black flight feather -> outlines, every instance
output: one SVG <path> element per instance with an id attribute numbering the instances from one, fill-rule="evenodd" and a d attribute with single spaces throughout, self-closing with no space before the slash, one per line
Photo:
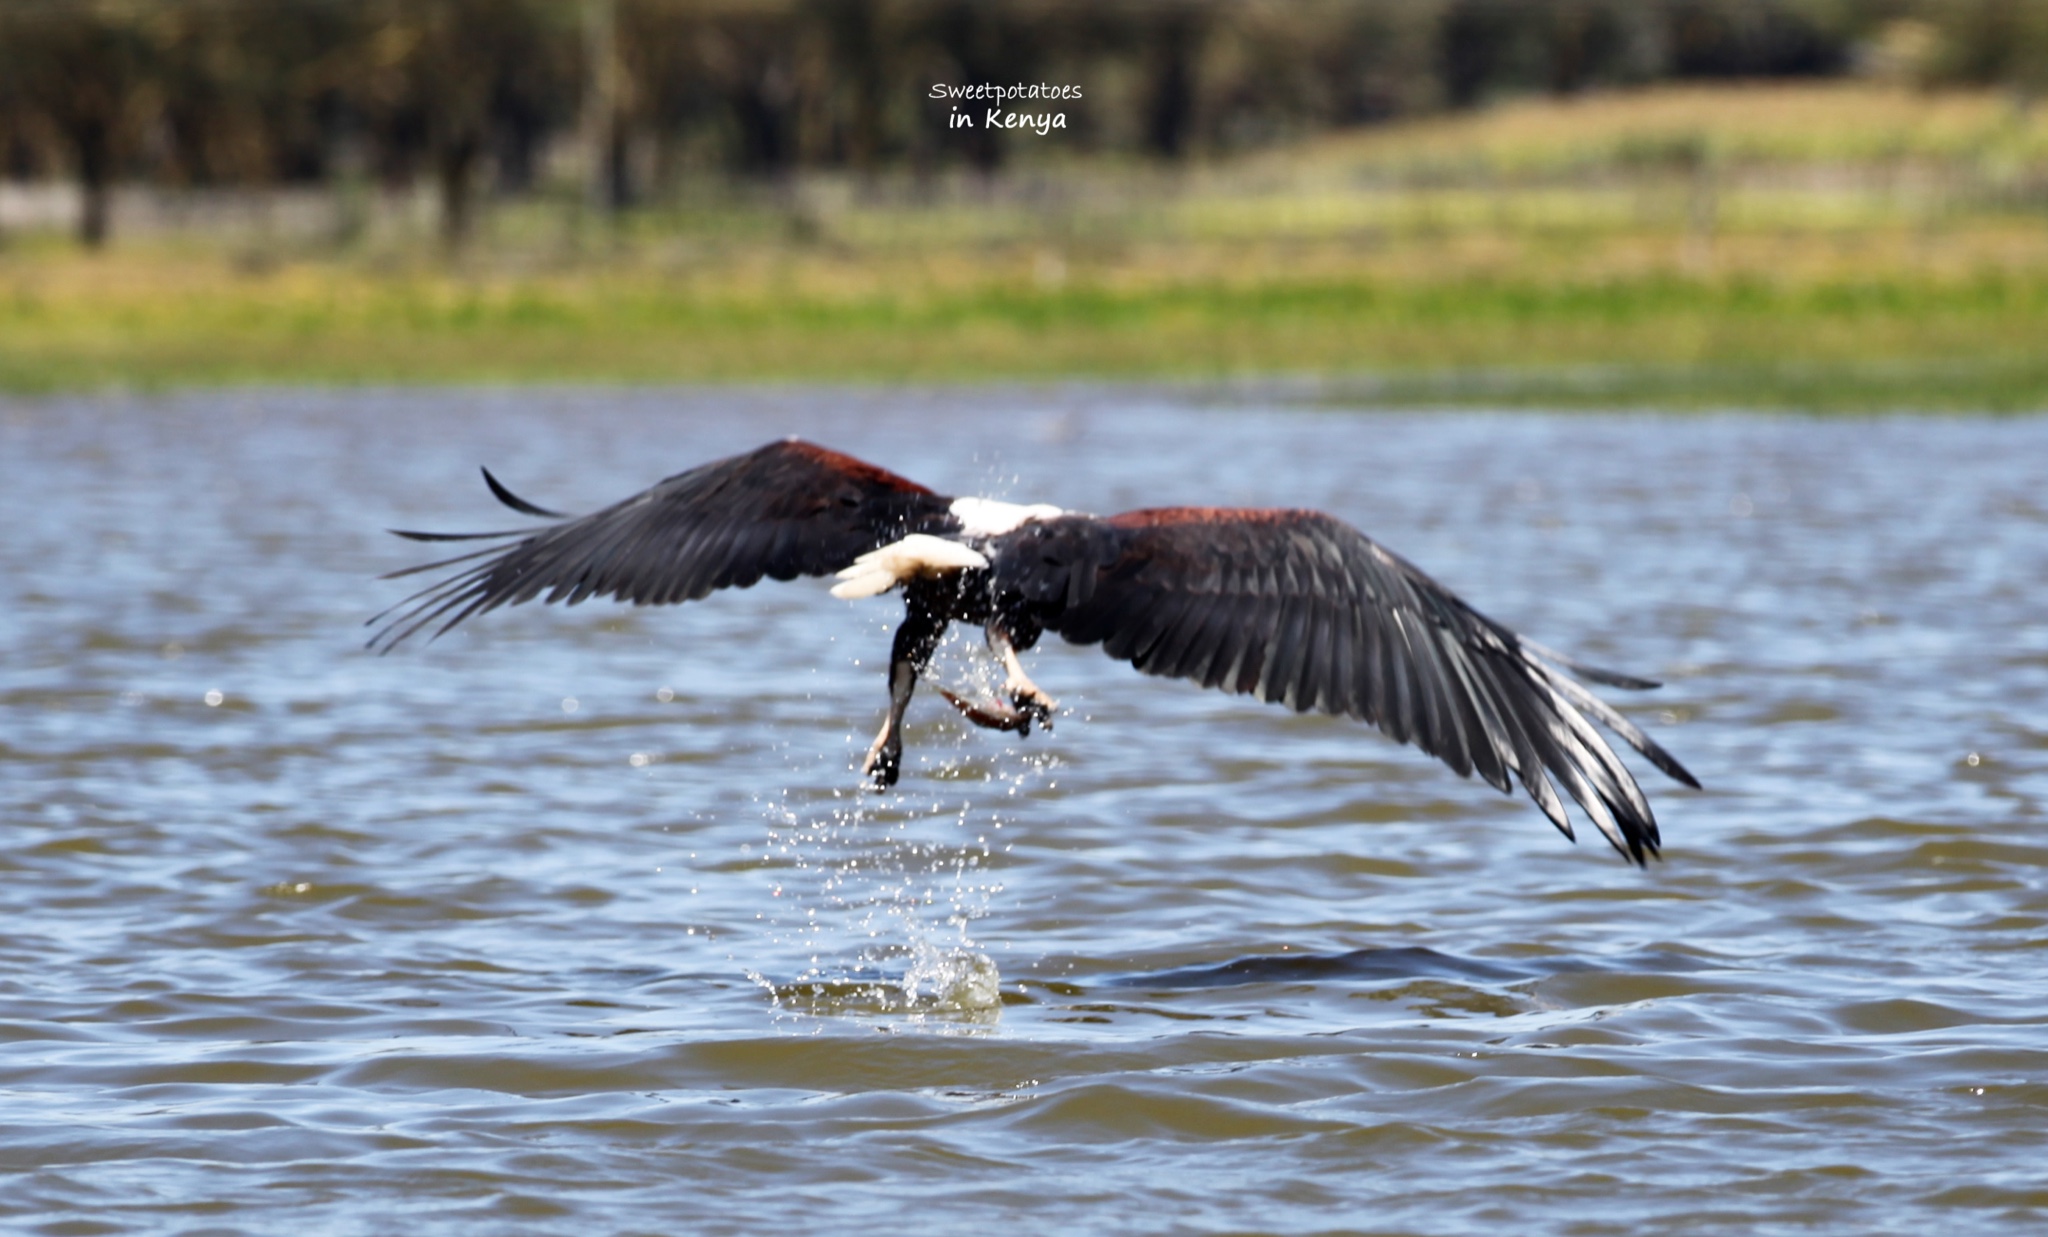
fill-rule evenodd
<path id="1" fill-rule="evenodd" d="M 568 518 L 561 513 L 540 507 L 517 496 L 506 487 L 485 467 L 480 467 L 483 476 L 492 493 L 506 506 L 521 513 L 549 519 L 561 519 Z"/>

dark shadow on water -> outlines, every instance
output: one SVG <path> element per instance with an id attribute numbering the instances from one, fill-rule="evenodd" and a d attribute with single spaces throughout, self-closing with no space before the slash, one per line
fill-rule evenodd
<path id="1" fill-rule="evenodd" d="M 1718 969 L 1712 961 L 1670 951 L 1647 951 L 1595 961 L 1563 957 L 1507 961 L 1464 957 L 1420 946 L 1359 949 L 1337 954 L 1292 954 L 1251 956 L 1208 967 L 1193 967 L 1119 977 L 1107 982 L 1110 987 L 1156 990 L 1217 988 L 1266 983 L 1376 982 L 1439 979 L 1488 984 L 1512 983 L 1572 972 L 1685 973 Z"/>

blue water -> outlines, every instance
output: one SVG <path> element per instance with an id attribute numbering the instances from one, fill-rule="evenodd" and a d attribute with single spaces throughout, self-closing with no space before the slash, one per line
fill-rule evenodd
<path id="1" fill-rule="evenodd" d="M 1129 388 L 1125 390 L 267 392 L 0 403 L 0 1217 L 25 1232 L 545 1233 L 818 1230 L 1553 1232 L 2013 1232 L 2048 1221 L 2048 494 L 2048 421 L 1355 413 L 1203 401 Z M 853 771 L 880 716 L 893 601 L 837 602 L 820 581 L 768 586 L 670 610 L 521 608 L 382 659 L 362 652 L 363 620 L 405 591 L 373 577 L 421 557 L 382 527 L 502 528 L 477 464 L 541 504 L 578 511 L 786 432 L 823 440 L 942 489 L 1100 511 L 1183 502 L 1320 506 L 1362 527 L 1508 625 L 1590 661 L 1664 678 L 1659 693 L 1611 693 L 1703 779 L 1692 793 L 1636 762 L 1663 824 L 1667 856 L 1644 872 L 1368 729 L 1143 677 L 1091 650 L 1042 645 L 1029 664 L 1066 710 L 1049 736 L 976 732 L 921 697 L 898 792 L 863 796 Z M 965 639 L 943 651 L 943 677 L 986 673 Z"/>

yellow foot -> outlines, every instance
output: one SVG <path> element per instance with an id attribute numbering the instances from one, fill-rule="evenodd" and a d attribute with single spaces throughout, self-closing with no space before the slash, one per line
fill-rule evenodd
<path id="1" fill-rule="evenodd" d="M 1042 725 L 1047 732 L 1052 731 L 1052 718 L 1058 706 L 1056 702 L 1027 678 L 1013 674 L 1005 682 L 1003 692 L 1010 700 L 1015 710 L 1024 715 L 1028 722 L 1034 721 Z"/>

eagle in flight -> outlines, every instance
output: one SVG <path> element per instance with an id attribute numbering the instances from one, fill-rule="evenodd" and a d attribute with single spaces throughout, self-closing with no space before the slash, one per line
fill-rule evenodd
<path id="1" fill-rule="evenodd" d="M 1057 703 L 1027 677 L 1018 656 L 1049 630 L 1076 644 L 1091 644 L 1149 674 L 1172 676 L 1293 708 L 1357 717 L 1508 794 L 1515 779 L 1566 838 L 1574 837 L 1557 782 L 1622 856 L 1640 865 L 1661 844 L 1653 812 L 1637 781 L 1592 723 L 1597 721 L 1675 780 L 1697 789 L 1696 778 L 1637 726 L 1576 680 L 1641 690 L 1658 683 L 1588 666 L 1525 639 L 1479 612 L 1413 565 L 1334 517 L 1313 510 L 1191 507 L 1148 508 L 1105 517 L 976 498 L 951 498 L 856 458 L 794 438 L 684 471 L 609 507 L 574 519 L 524 501 L 484 469 L 485 482 L 504 505 L 552 525 L 474 534 L 392 530 L 417 541 L 488 541 L 487 547 L 390 573 L 390 578 L 459 567 L 376 617 L 370 647 L 384 652 L 429 627 L 435 637 L 477 614 L 535 599 L 572 604 L 600 596 L 641 605 L 679 603 L 762 580 L 835 575 L 834 596 L 859 599 L 901 589 L 907 615 L 895 633 L 888 672 L 889 708 L 862 768 L 874 788 L 893 786 L 901 770 L 903 713 L 950 622 L 980 623 L 1007 677 L 993 702 L 940 692 L 975 725 L 1022 734 L 1052 723 Z"/>

